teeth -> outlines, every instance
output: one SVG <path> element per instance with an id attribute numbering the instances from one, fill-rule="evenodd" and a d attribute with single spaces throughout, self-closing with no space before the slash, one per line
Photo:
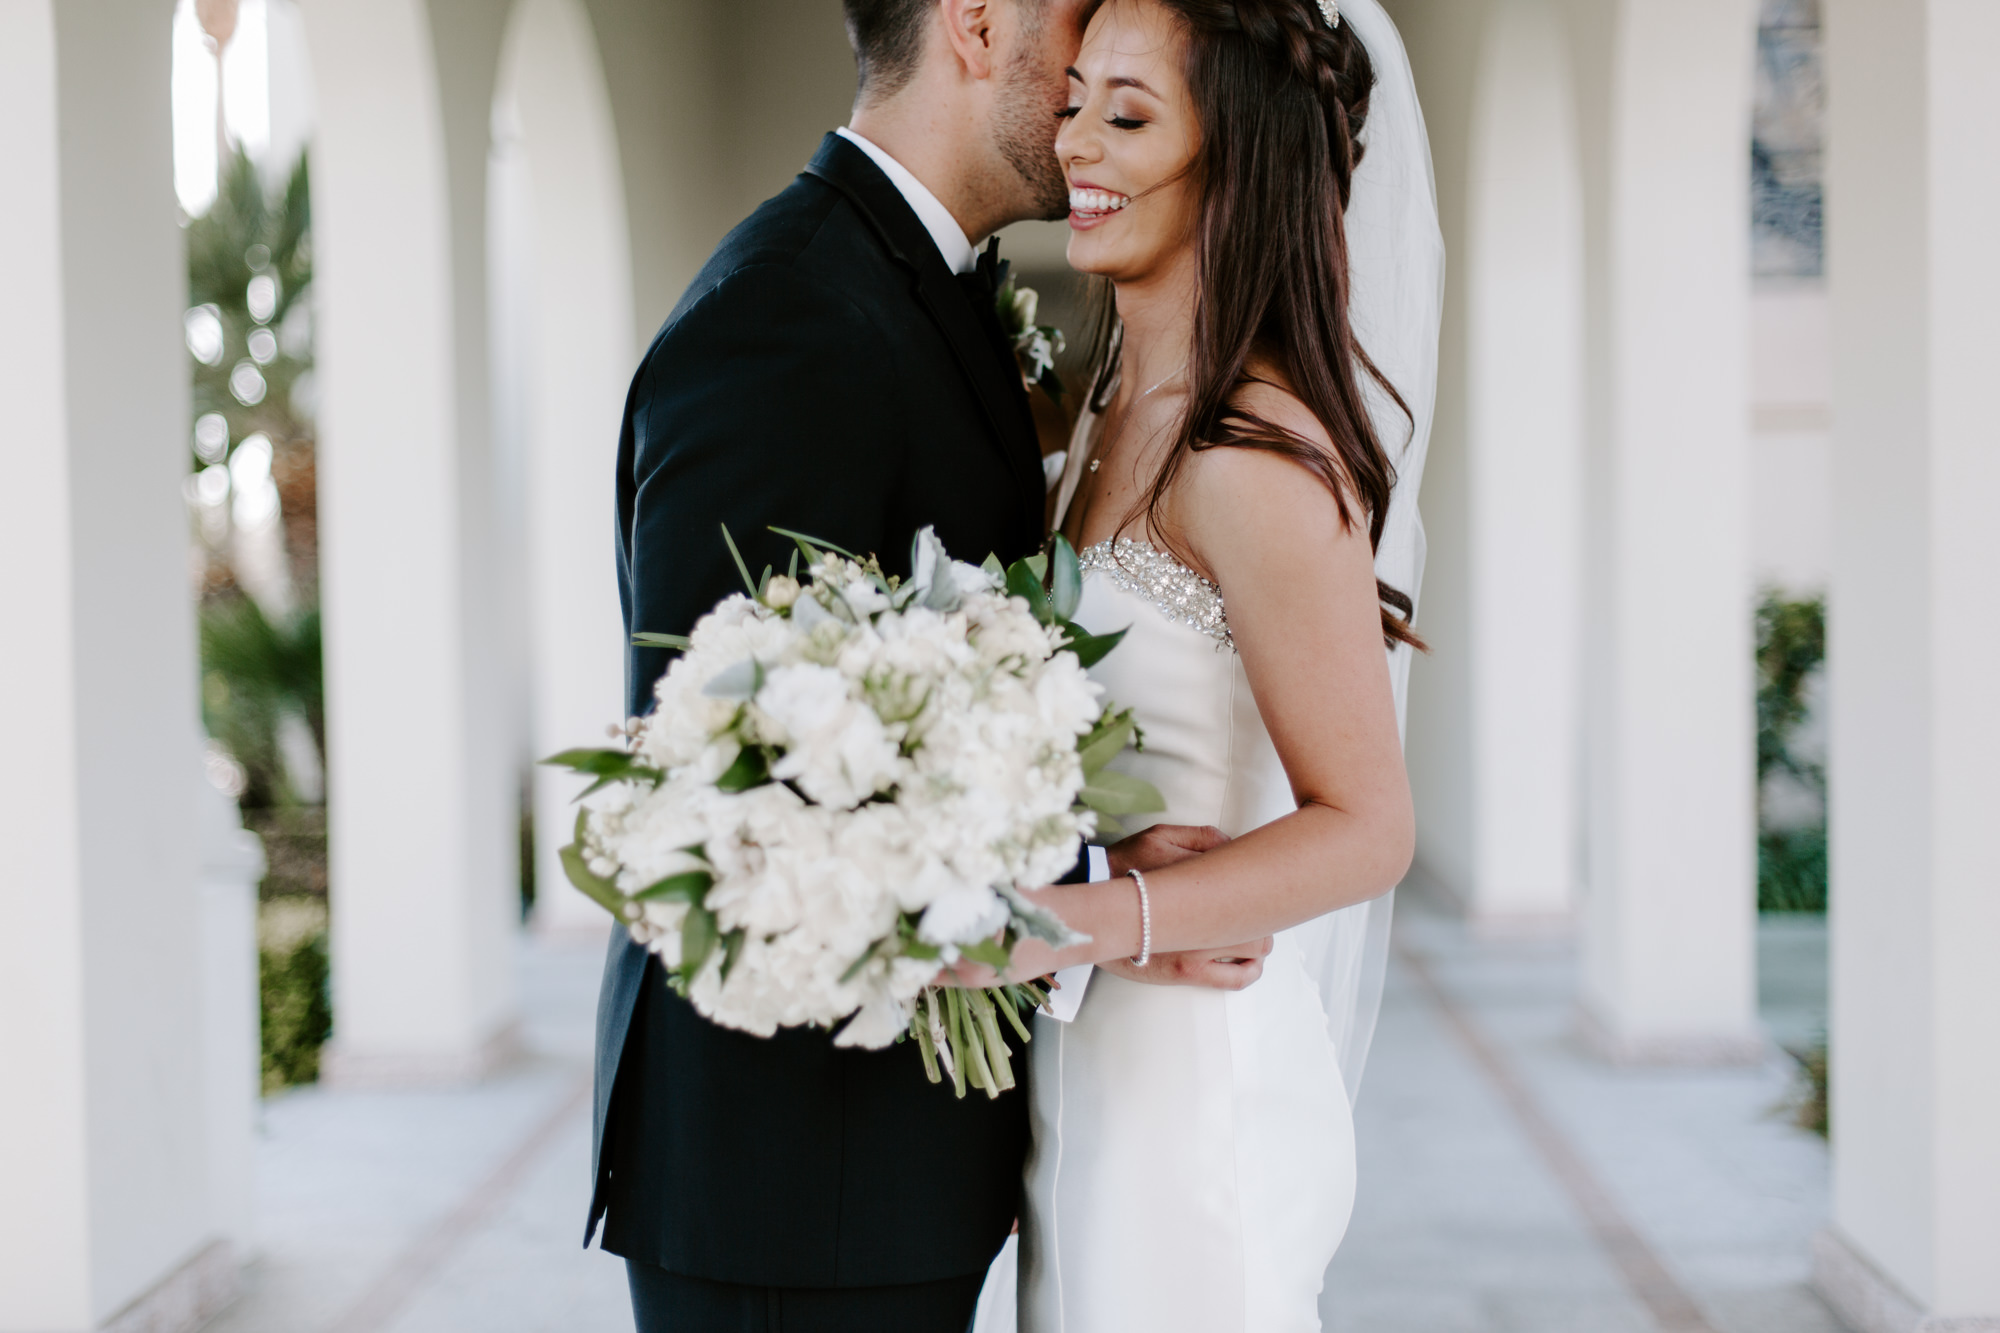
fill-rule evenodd
<path id="1" fill-rule="evenodd" d="M 1128 196 L 1098 189 L 1072 189 L 1069 194 L 1069 206 L 1073 212 L 1101 214 L 1118 211 L 1131 202 Z"/>

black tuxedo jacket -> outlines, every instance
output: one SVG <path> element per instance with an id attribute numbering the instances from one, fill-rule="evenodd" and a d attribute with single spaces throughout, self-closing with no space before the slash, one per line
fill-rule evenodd
<path id="1" fill-rule="evenodd" d="M 752 572 L 786 569 L 792 545 L 767 530 L 774 524 L 881 557 L 886 570 L 906 572 L 911 535 L 928 523 L 960 559 L 1016 559 L 1042 543 L 1044 485 L 1029 405 L 996 320 L 949 270 L 917 216 L 864 152 L 830 133 L 803 175 L 724 239 L 645 354 L 628 397 L 617 471 L 619 581 L 628 632 L 681 632 L 742 582 L 719 532 L 726 523 Z M 795 1028 L 767 1040 L 710 1024 L 669 991 L 658 964 L 619 930 L 611 943 L 597 1015 L 594 1190 L 586 1239 L 603 1216 L 605 1249 L 688 1276 L 761 1286 L 850 1287 L 923 1282 L 980 1272 L 1000 1247 L 1015 1215 L 1027 1132 L 1025 1086 L 994 1101 L 928 1083 L 912 1042 L 877 1052 L 835 1049 L 828 1033 Z M 628 653 L 629 709 L 646 712 L 667 654 L 640 647 Z"/>

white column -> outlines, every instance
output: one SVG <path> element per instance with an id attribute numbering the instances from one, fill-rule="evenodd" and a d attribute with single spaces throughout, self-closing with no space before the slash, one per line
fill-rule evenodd
<path id="1" fill-rule="evenodd" d="M 0 390 L 9 474 L 0 504 L 0 623 L 8 628 L 0 682 L 0 848 L 0 1197 L 0 1330 L 86 1331 L 126 1314 L 136 1328 L 191 1329 L 231 1294 L 236 1272 L 212 1212 L 204 1078 L 195 649 L 188 585 L 186 355 L 179 344 L 186 275 L 173 209 L 168 74 L 170 7 L 127 0 L 18 0 L 0 7 L 0 281 L 9 311 L 0 324 Z"/>
<path id="2" fill-rule="evenodd" d="M 2000 90 L 1992 76 L 2000 13 L 1988 0 L 1910 0 L 1888 5 L 1837 0 L 1829 8 L 1828 245 L 1834 328 L 1834 573 L 1830 609 L 1833 1226 L 1816 1257 L 1819 1286 L 1858 1330 L 2000 1330 L 2000 998 L 1993 962 L 2000 939 L 2000 846 L 1991 835 L 2000 803 L 2000 700 L 1992 685 L 2000 650 L 2000 432 L 1993 409 L 1994 366 L 2000 365 L 2000 260 L 1992 241 L 2000 220 Z"/>
<path id="3" fill-rule="evenodd" d="M 484 197 L 487 133 L 500 12 L 451 10 L 467 26 L 441 30 L 422 0 L 307 0 L 305 14 L 319 113 L 313 172 L 321 426 L 322 586 L 326 625 L 334 1036 L 324 1070 L 333 1082 L 435 1082 L 479 1076 L 508 1050 L 513 1013 L 512 942 L 518 919 L 515 841 L 518 726 L 494 662 L 505 649 L 492 530 L 496 491 L 487 436 Z"/>
<path id="4" fill-rule="evenodd" d="M 1494 0 L 1480 25 L 1459 11 L 1452 18 L 1479 31 L 1465 119 L 1445 126 L 1433 110 L 1432 131 L 1464 138 L 1454 303 L 1464 351 L 1450 362 L 1463 386 L 1453 386 L 1455 447 L 1435 450 L 1425 489 L 1430 549 L 1423 626 L 1434 651 L 1416 667 L 1411 744 L 1412 783 L 1419 799 L 1419 856 L 1424 873 L 1450 890 L 1477 924 L 1503 930 L 1559 925 L 1567 919 L 1579 862 L 1580 584 L 1582 473 L 1582 231 L 1580 170 L 1564 31 L 1548 0 Z"/>
<path id="5" fill-rule="evenodd" d="M 1586 808 L 1587 863 L 1583 999 L 1586 1031 L 1610 1058 L 1637 1061 L 1704 1061 L 1754 1058 L 1760 1047 L 1755 1018 L 1753 720 L 1749 546 L 1747 156 L 1755 24 L 1750 0 L 1623 0 L 1614 6 L 1571 2 L 1586 149 L 1590 401 L 1587 489 Z"/>
<path id="6" fill-rule="evenodd" d="M 510 200 L 509 332 L 518 382 L 510 387 L 519 420 L 495 424 L 521 434 L 525 479 L 527 625 L 535 759 L 575 746 L 602 744 L 606 727 L 624 720 L 623 627 L 614 574 L 612 484 L 625 395 L 639 355 L 634 345 L 631 264 L 617 142 L 607 90 L 588 16 L 578 0 L 525 0 L 515 11 L 503 54 L 499 101 L 520 133 L 507 158 Z M 534 915 L 539 928 L 603 928 L 609 918 L 567 883 L 556 853 L 568 838 L 582 781 L 567 773 L 539 767 L 534 786 L 538 899 Z"/>

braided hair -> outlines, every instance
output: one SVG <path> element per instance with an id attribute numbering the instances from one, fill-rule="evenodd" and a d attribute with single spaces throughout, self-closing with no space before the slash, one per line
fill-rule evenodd
<path id="1" fill-rule="evenodd" d="M 1367 521 L 1371 547 L 1379 545 L 1395 474 L 1366 407 L 1360 377 L 1369 376 L 1408 414 L 1408 407 L 1355 341 L 1348 322 L 1349 284 L 1344 215 L 1364 148 L 1360 138 L 1376 76 L 1366 50 L 1349 25 L 1329 26 L 1315 0 L 1150 0 L 1170 14 L 1184 37 L 1183 72 L 1199 127 L 1200 145 L 1190 170 L 1199 193 L 1198 283 L 1186 405 L 1172 443 L 1139 511 L 1153 528 L 1180 468 L 1192 453 L 1215 447 L 1260 447 L 1289 457 L 1316 473 L 1331 492 L 1343 522 Z M 1333 448 L 1311 442 L 1241 406 L 1239 390 L 1258 378 L 1250 367 L 1253 357 L 1281 368 L 1289 389 L 1323 425 Z M 1378 580 L 1384 641 L 1424 647 L 1410 626 L 1411 598 Z"/>

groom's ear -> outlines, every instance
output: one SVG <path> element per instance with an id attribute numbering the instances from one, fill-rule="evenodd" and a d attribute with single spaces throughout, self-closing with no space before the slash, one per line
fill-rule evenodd
<path id="1" fill-rule="evenodd" d="M 970 77 L 982 80 L 991 77 L 997 65 L 993 24 L 997 0 L 939 0 L 940 15 L 946 40 Z"/>

